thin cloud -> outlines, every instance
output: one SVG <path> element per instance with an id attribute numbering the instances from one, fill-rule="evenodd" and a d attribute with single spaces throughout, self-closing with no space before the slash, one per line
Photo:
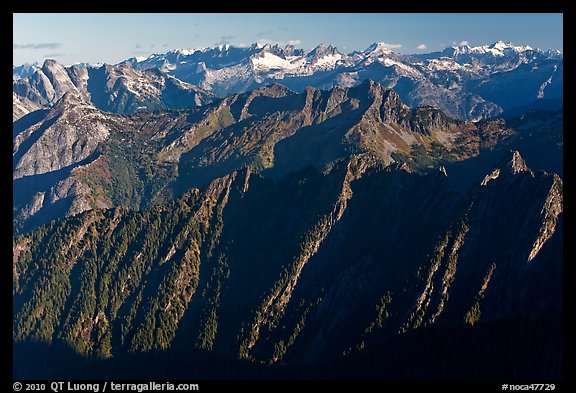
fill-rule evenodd
<path id="1" fill-rule="evenodd" d="M 56 42 L 52 43 L 37 43 L 17 44 L 13 44 L 13 49 L 15 50 L 28 49 L 57 49 L 63 46 L 59 43 L 54 43 Z"/>
<path id="2" fill-rule="evenodd" d="M 419 50 L 423 50 L 427 49 L 427 46 L 425 44 L 421 44 L 417 46 L 416 49 Z"/>
<path id="3" fill-rule="evenodd" d="M 281 45 L 284 43 L 279 41 L 265 38 L 264 38 L 257 40 L 257 44 L 262 45 L 270 44 L 271 45 Z"/>
<path id="4" fill-rule="evenodd" d="M 65 54 L 61 53 L 48 53 L 50 54 L 46 54 L 42 57 L 47 58 L 60 58 L 66 56 Z"/>
<path id="5" fill-rule="evenodd" d="M 268 28 L 268 29 L 261 31 L 257 32 L 257 34 L 256 35 L 260 37 L 268 35 L 273 33 L 274 31 L 274 29 L 272 28 Z"/>
<path id="6" fill-rule="evenodd" d="M 466 40 L 464 40 L 460 42 L 459 46 L 465 46 L 469 45 L 469 42 Z"/>
<path id="7" fill-rule="evenodd" d="M 220 40 L 215 43 L 216 46 L 221 45 L 229 44 L 231 40 L 235 38 L 235 36 L 233 35 L 224 35 L 220 37 Z"/>
<path id="8" fill-rule="evenodd" d="M 292 45 L 297 46 L 295 45 L 299 45 L 303 42 L 299 39 L 292 39 L 287 42 L 288 45 Z"/>

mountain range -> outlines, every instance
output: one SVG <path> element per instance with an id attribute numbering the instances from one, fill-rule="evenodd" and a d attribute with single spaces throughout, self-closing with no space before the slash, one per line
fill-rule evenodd
<path id="1" fill-rule="evenodd" d="M 182 109 L 209 103 L 215 98 L 214 94 L 170 76 L 158 69 L 139 71 L 126 64 L 116 66 L 104 65 L 98 68 L 77 66 L 65 67 L 53 60 L 46 60 L 41 68 L 35 69 L 32 75 L 13 81 L 13 119 L 16 120 L 25 114 L 38 109 L 50 108 L 69 92 L 96 106 L 101 110 L 121 114 L 135 112 L 139 110 L 148 111 L 167 109 Z"/>
<path id="2" fill-rule="evenodd" d="M 462 46 L 422 55 L 400 55 L 379 44 L 345 55 L 332 46 L 321 45 L 309 52 L 289 46 L 258 45 L 174 51 L 110 65 L 64 67 L 54 61 L 13 69 L 13 375 L 15 379 L 154 378 L 158 379 L 479 378 L 556 380 L 563 377 L 563 155 L 562 54 L 499 43 L 477 47 Z"/>
<path id="3" fill-rule="evenodd" d="M 13 149 L 14 222 L 16 230 L 31 228 L 55 218 L 76 214 L 86 210 L 124 205 L 139 208 L 172 200 L 191 187 L 202 187 L 219 177 L 247 167 L 277 179 L 311 165 L 322 171 L 351 154 L 365 153 L 384 165 L 402 161 L 413 169 L 420 170 L 477 156 L 483 150 L 514 148 L 521 142 L 527 155 L 551 159 L 540 168 L 561 173 L 561 165 L 555 155 L 562 150 L 562 114 L 547 112 L 526 117 L 522 120 L 490 120 L 474 123 L 456 120 L 431 107 L 408 108 L 394 91 L 368 80 L 355 88 L 336 87 L 327 92 L 310 87 L 300 94 L 278 84 L 239 94 L 233 94 L 220 101 L 191 110 L 151 114 L 143 113 L 129 117 L 101 111 L 74 92 L 68 92 L 50 109 L 33 112 L 14 123 Z M 547 133 L 541 130 L 545 124 Z"/>
<path id="4" fill-rule="evenodd" d="M 365 50 L 344 54 L 333 46 L 321 44 L 309 52 L 290 45 L 285 46 L 253 44 L 249 47 L 220 46 L 190 50 L 176 50 L 143 58 L 131 58 L 115 66 L 106 65 L 94 66 L 81 65 L 64 68 L 50 60 L 42 66 L 26 65 L 13 68 L 14 103 L 13 118 L 16 119 L 31 109 L 44 108 L 54 103 L 68 90 L 78 90 L 100 109 L 116 113 L 132 113 L 138 110 L 174 109 L 202 104 L 226 95 L 248 91 L 264 85 L 280 83 L 299 93 L 309 86 L 324 89 L 355 86 L 368 78 L 396 91 L 409 107 L 434 106 L 454 118 L 473 121 L 498 115 L 502 112 L 541 100 L 558 100 L 562 98 L 563 56 L 557 51 L 543 51 L 526 46 L 518 46 L 500 41 L 490 45 L 449 47 L 440 52 L 412 55 L 402 55 L 389 50 L 384 43 L 374 43 Z"/>

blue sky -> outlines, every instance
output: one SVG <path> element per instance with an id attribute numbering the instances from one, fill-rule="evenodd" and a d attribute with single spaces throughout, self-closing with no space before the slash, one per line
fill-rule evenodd
<path id="1" fill-rule="evenodd" d="M 537 48 L 563 50 L 563 14 L 382 14 L 340 13 L 326 14 L 310 13 L 292 14 L 280 13 L 272 14 L 256 13 L 234 14 L 13 14 L 13 65 L 29 62 L 41 62 L 46 58 L 53 58 L 66 65 L 78 62 L 95 62 L 117 63 L 132 56 L 146 56 L 176 48 L 196 48 L 221 44 L 248 45 L 255 42 L 292 43 L 297 47 L 311 49 L 321 42 L 334 44 L 343 52 L 366 49 L 372 42 L 385 42 L 394 50 L 401 53 L 424 53 L 440 50 L 447 46 L 467 42 L 472 46 L 491 43 L 501 40 L 519 45 L 530 45 Z"/>

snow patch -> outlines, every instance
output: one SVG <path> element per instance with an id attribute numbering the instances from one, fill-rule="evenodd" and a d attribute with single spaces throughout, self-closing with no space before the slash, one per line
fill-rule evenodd
<path id="1" fill-rule="evenodd" d="M 446 58 L 442 58 L 440 59 L 430 59 L 428 62 L 428 68 L 435 71 L 448 70 L 454 71 L 463 68 L 461 65 L 450 59 Z"/>
<path id="2" fill-rule="evenodd" d="M 196 49 L 184 49 L 178 48 L 171 52 L 179 54 L 183 56 L 187 56 L 191 55 L 196 52 Z"/>
<path id="3" fill-rule="evenodd" d="M 411 75 L 416 76 L 421 76 L 420 72 L 419 72 L 415 69 L 412 67 L 400 62 L 393 60 L 389 58 L 385 58 L 383 59 L 379 59 L 386 67 L 390 67 L 395 66 Z"/>
<path id="4" fill-rule="evenodd" d="M 539 91 L 537 97 L 539 99 L 543 99 L 544 97 L 544 91 L 547 86 L 548 85 L 552 82 L 553 76 L 557 69 L 557 65 L 554 65 L 554 67 L 552 75 L 540 86 Z"/>
<path id="5" fill-rule="evenodd" d="M 335 65 L 338 61 L 342 59 L 342 55 L 340 54 L 336 54 L 334 55 L 328 55 L 317 60 L 315 64 L 314 65 L 318 67 L 327 66 L 331 66 Z"/>
<path id="6" fill-rule="evenodd" d="M 263 52 L 261 56 L 251 58 L 253 64 L 255 68 L 262 69 L 284 69 L 291 70 L 299 67 L 299 65 L 288 60 L 275 55 L 269 52 Z"/>

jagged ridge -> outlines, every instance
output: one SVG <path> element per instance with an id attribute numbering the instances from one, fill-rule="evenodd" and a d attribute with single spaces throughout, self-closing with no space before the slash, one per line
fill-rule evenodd
<path id="1" fill-rule="evenodd" d="M 355 88 L 324 91 L 310 88 L 300 95 L 278 84 L 257 89 L 252 92 L 232 95 L 216 103 L 185 112 L 175 112 L 125 117 L 99 111 L 74 92 L 69 90 L 49 111 L 29 115 L 14 124 L 14 178 L 17 227 L 26 222 L 33 227 L 52 218 L 77 213 L 91 208 L 124 205 L 138 207 L 169 200 L 194 186 L 204 186 L 214 179 L 246 167 L 278 179 L 288 173 L 313 165 L 322 170 L 338 160 L 353 154 L 369 153 L 374 159 L 386 164 L 396 161 L 405 161 L 415 168 L 430 166 L 439 160 L 459 160 L 478 153 L 481 141 L 474 124 L 454 120 L 433 108 L 408 109 L 396 93 L 372 81 L 367 81 Z"/>

